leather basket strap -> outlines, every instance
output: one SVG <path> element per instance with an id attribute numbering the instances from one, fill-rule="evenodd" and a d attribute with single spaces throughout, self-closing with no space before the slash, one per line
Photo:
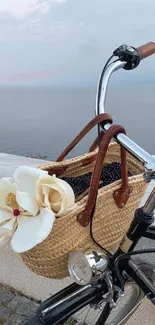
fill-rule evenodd
<path id="1" fill-rule="evenodd" d="M 98 146 L 98 135 L 90 147 L 89 152 L 91 152 L 95 150 Z M 104 135 L 104 133 L 102 130 L 100 133 L 100 140 L 101 142 Z"/>
<path id="2" fill-rule="evenodd" d="M 92 119 L 83 129 L 75 138 L 67 147 L 60 155 L 57 159 L 56 161 L 59 162 L 63 160 L 74 147 L 78 144 L 91 129 L 97 125 L 103 122 L 106 123 L 111 123 L 113 122 L 112 118 L 109 114 L 103 113 L 105 114 L 101 114 Z"/>
<path id="3" fill-rule="evenodd" d="M 84 227 L 88 226 L 94 209 L 97 197 L 99 183 L 100 181 L 100 177 L 104 159 L 110 143 L 112 139 L 116 134 L 121 133 L 126 133 L 124 128 L 122 126 L 118 125 L 112 125 L 104 135 L 103 134 L 102 140 L 100 144 L 98 153 L 97 154 L 96 161 L 92 175 L 91 180 L 87 203 L 84 211 L 79 213 L 77 217 L 78 220 L 80 224 Z M 121 169 L 122 183 L 121 188 L 114 192 L 113 196 L 115 201 L 115 202 L 119 208 L 123 208 L 127 202 L 132 191 L 132 189 L 128 184 L 128 177 L 127 160 L 127 156 L 126 151 L 121 145 Z"/>

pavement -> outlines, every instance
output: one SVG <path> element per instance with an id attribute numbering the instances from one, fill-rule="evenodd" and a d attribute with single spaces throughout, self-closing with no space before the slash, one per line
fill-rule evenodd
<path id="1" fill-rule="evenodd" d="M 155 306 L 153 306 L 146 298 L 142 304 L 141 304 L 137 310 L 126 324 L 127 325 L 155 325 Z"/>
<path id="2" fill-rule="evenodd" d="M 35 301 L 26 297 L 19 293 L 14 291 L 14 290 L 0 285 L 0 325 L 19 325 L 28 318 L 35 313 L 36 310 L 38 306 L 38 302 Z M 138 309 L 126 324 L 127 325 L 155 325 L 155 308 L 148 300 L 144 300 L 144 301 L 140 306 Z"/>
<path id="3" fill-rule="evenodd" d="M 37 302 L 33 300 L 26 297 L 10 288 L 0 285 L 0 325 L 18 325 L 35 313 L 36 310 L 38 306 Z"/>

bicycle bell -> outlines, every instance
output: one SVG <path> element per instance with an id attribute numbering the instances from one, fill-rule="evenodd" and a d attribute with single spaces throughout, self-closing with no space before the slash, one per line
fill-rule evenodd
<path id="1" fill-rule="evenodd" d="M 107 268 L 108 264 L 108 258 L 105 254 L 91 250 L 90 250 L 83 253 L 79 251 L 75 251 L 70 253 L 68 261 L 68 265 L 69 273 L 71 277 L 77 284 L 82 285 L 86 285 L 90 283 L 93 279 L 93 276 L 96 275 L 103 273 Z"/>

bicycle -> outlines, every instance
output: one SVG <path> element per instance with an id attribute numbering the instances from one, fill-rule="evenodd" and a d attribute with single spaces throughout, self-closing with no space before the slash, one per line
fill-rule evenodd
<path id="1" fill-rule="evenodd" d="M 155 306 L 155 270 L 152 265 L 141 260 L 134 259 L 133 256 L 155 252 L 155 248 L 151 249 L 147 249 L 135 250 L 136 245 L 142 237 L 155 240 L 155 227 L 152 225 L 154 221 L 153 212 L 155 208 L 155 186 L 143 207 L 136 209 L 132 222 L 117 251 L 113 253 L 102 251 L 92 251 L 84 253 L 78 252 L 72 252 L 69 257 L 68 264 L 70 274 L 74 282 L 72 284 L 41 303 L 37 313 L 28 320 L 22 325 L 39 325 L 43 324 L 50 325 L 121 325 L 125 324 L 146 296 Z M 104 112 L 109 79 L 113 72 L 121 68 L 128 70 L 136 68 L 139 64 L 141 60 L 155 53 L 155 43 L 151 42 L 138 48 L 125 45 L 121 46 L 115 50 L 102 71 L 99 83 L 96 100 L 96 115 Z M 144 177 L 147 183 L 155 178 L 155 158 L 145 151 L 139 146 L 124 134 L 119 134 L 114 139 L 139 160 L 144 163 L 145 167 Z M 100 135 L 100 127 L 104 133 L 110 128 L 111 124 L 101 125 L 98 130 Z M 113 60 L 114 56 L 118 58 Z"/>

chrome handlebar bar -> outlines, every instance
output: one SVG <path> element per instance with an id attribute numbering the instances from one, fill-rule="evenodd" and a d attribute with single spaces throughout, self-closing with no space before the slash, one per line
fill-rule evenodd
<path id="1" fill-rule="evenodd" d="M 101 86 L 99 87 L 98 85 L 96 100 L 95 114 L 98 115 L 105 112 L 105 108 L 107 93 L 108 86 L 110 78 L 113 73 L 119 69 L 124 67 L 126 63 L 127 62 L 123 62 L 120 60 L 116 60 L 118 61 L 113 62 L 108 65 L 106 70 L 104 74 L 100 76 L 100 82 Z M 150 171 L 154 171 L 155 169 L 155 157 L 154 157 L 147 152 L 138 145 L 127 136 L 123 134 L 119 134 L 116 138 L 115 140 L 119 143 L 129 152 L 135 157 L 143 163 L 144 163 L 146 170 Z M 110 124 L 106 124 L 103 129 L 104 133 L 108 130 L 111 125 Z M 148 175 L 148 173 L 145 174 Z"/>
<path id="2" fill-rule="evenodd" d="M 114 140 L 118 142 L 120 144 L 130 153 L 144 164 L 146 172 L 144 172 L 144 176 L 145 180 L 149 182 L 150 180 L 155 179 L 155 157 L 151 155 L 143 149 L 133 141 L 127 136 L 121 133 L 115 137 Z M 104 74 L 101 75 L 100 80 L 97 91 L 96 100 L 95 114 L 98 115 L 105 112 L 106 99 L 107 95 L 107 91 L 110 78 L 113 73 L 114 72 L 125 66 L 127 62 L 119 60 L 116 60 L 108 65 L 104 73 Z M 155 206 L 155 188 L 154 188 L 143 208 L 145 212 L 150 214 L 154 212 Z M 101 125 L 102 130 L 105 132 L 110 128 L 111 124 L 107 123 L 102 127 Z"/>
<path id="3" fill-rule="evenodd" d="M 98 87 L 96 99 L 96 106 L 95 111 L 96 109 L 96 115 L 98 115 L 104 113 L 105 113 L 105 108 L 107 92 L 109 81 L 112 74 L 116 71 L 124 67 L 126 63 L 127 62 L 122 62 L 121 60 L 117 60 L 117 61 L 110 63 L 107 67 L 104 74 L 101 74 L 100 80 L 99 83 L 101 83 L 101 87 L 99 89 L 99 85 Z M 99 103 L 99 112 L 98 109 L 98 101 Z"/>

